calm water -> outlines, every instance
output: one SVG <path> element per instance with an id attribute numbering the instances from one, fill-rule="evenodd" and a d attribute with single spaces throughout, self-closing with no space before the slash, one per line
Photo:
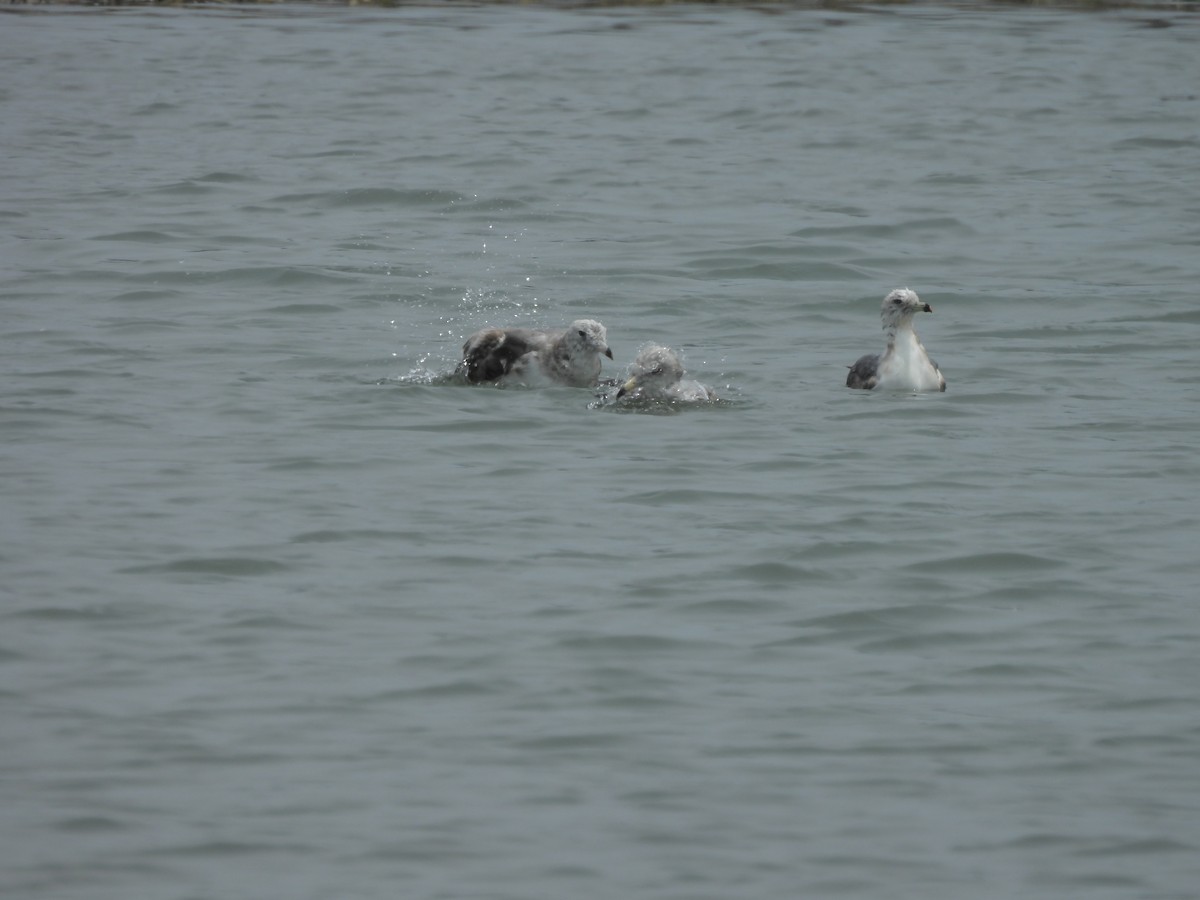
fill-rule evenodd
<path id="1" fill-rule="evenodd" d="M 372 898 L 1193 898 L 1200 879 L 1200 615 L 1197 611 L 1200 445 L 1200 18 L 1189 13 L 895 5 L 859 10 L 436 8 L 391 9 L 5 10 L 0 17 L 0 251 L 3 515 L 0 519 L 0 891 L 29 900 Z M 727 400 L 709 408 L 616 410 L 584 390 L 471 388 L 449 379 L 463 335 L 486 324 L 558 325 L 586 315 L 606 323 L 619 374 L 646 340 L 668 342 Z M 844 389 L 845 365 L 882 345 L 877 306 L 888 289 L 908 284 L 936 308 L 917 325 L 950 382 L 945 395 L 886 396 Z"/>

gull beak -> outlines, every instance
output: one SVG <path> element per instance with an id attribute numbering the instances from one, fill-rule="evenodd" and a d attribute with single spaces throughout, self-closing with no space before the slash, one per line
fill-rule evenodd
<path id="1" fill-rule="evenodd" d="M 621 387 L 618 391 L 616 396 L 619 398 L 635 389 L 637 386 L 637 380 L 636 375 L 628 379 Z"/>
<path id="2" fill-rule="evenodd" d="M 924 312 L 931 313 L 934 311 L 931 305 L 926 303 L 921 307 Z"/>
<path id="3" fill-rule="evenodd" d="M 611 349 L 606 347 L 604 351 L 604 355 L 608 357 L 611 361 L 614 358 Z"/>

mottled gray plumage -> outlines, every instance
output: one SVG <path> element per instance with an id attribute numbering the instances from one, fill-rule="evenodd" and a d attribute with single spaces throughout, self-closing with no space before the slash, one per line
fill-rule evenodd
<path id="1" fill-rule="evenodd" d="M 459 369 L 469 381 L 477 383 L 500 380 L 512 380 L 530 383 L 542 381 L 578 387 L 589 387 L 597 385 L 601 367 L 600 355 L 613 359 L 607 343 L 606 330 L 598 321 L 584 319 L 573 322 L 568 328 L 548 331 L 519 328 L 489 328 L 471 335 L 463 345 L 463 359 Z"/>
<path id="2" fill-rule="evenodd" d="M 711 389 L 694 380 L 684 378 L 685 370 L 677 355 L 669 347 L 654 344 L 643 347 L 629 368 L 629 377 L 615 395 L 619 399 L 626 396 L 664 401 L 685 402 L 698 402 L 716 400 L 716 395 Z"/>

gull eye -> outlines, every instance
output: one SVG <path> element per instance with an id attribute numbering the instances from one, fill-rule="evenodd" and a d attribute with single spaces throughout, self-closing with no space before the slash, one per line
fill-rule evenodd
<path id="1" fill-rule="evenodd" d="M 902 305 L 903 301 L 901 297 L 896 297 L 893 301 L 894 306 L 895 305 Z"/>
<path id="2" fill-rule="evenodd" d="M 587 335 L 585 331 L 584 330 L 580 330 L 576 333 L 582 338 L 586 339 Z"/>

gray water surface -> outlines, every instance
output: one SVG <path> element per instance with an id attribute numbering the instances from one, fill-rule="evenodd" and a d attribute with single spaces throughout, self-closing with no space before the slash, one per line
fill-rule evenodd
<path id="1" fill-rule="evenodd" d="M 1194 12 L 917 5 L 854 9 L 277 8 L 0 11 L 0 363 L 3 373 L 0 552 L 0 891 L 29 900 L 324 898 L 1193 898 L 1200 880 L 1200 615 L 1197 611 L 1200 269 L 1200 21 Z M 607 406 L 590 390 L 472 387 L 451 377 L 463 336 L 485 325 L 559 326 L 582 316 L 607 324 L 615 379 L 645 341 L 669 343 L 724 401 L 692 409 Z M 917 327 L 950 383 L 943 395 L 878 395 L 844 388 L 846 365 L 882 347 L 878 303 L 892 287 L 910 286 L 935 308 Z"/>

